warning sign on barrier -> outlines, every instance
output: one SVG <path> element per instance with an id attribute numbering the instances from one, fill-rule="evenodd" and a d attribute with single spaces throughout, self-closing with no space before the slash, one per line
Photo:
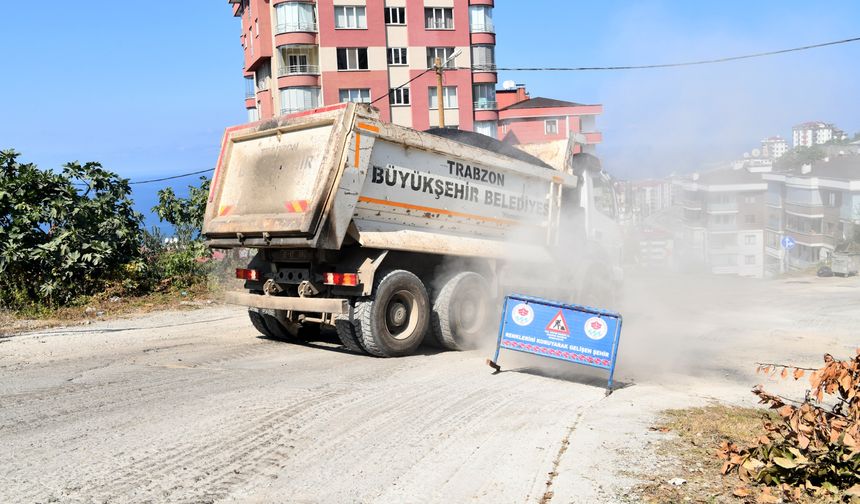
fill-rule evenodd
<path id="1" fill-rule="evenodd" d="M 504 309 L 494 358 L 487 362 L 499 371 L 498 359 L 502 348 L 609 370 L 608 387 L 611 391 L 623 316 L 617 313 L 585 306 L 563 304 L 543 299 L 516 295 L 505 297 Z"/>

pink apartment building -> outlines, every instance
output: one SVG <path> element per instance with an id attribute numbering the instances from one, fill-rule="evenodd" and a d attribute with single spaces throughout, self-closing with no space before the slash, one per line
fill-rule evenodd
<path id="1" fill-rule="evenodd" d="M 241 18 L 248 117 L 252 121 L 348 101 L 373 103 L 381 112 L 382 119 L 421 130 L 438 125 L 439 98 L 436 89 L 436 77 L 433 71 L 417 77 L 432 65 L 436 56 L 445 60 L 460 50 L 461 54 L 452 60 L 444 74 L 443 106 L 446 126 L 475 131 L 496 137 L 499 117 L 496 95 L 495 36 L 493 22 L 494 0 L 229 0 L 235 16 Z M 417 79 L 400 89 L 394 89 L 412 80 Z"/>
<path id="2" fill-rule="evenodd" d="M 585 152 L 593 154 L 597 145 L 602 142 L 602 134 L 596 130 L 596 117 L 603 112 L 603 105 L 588 105 L 572 102 L 539 97 L 531 98 L 522 85 L 515 88 L 497 91 L 497 98 L 499 106 L 499 118 L 498 139 L 514 144 L 536 144 L 568 139 L 572 137 L 578 142 L 574 149 L 574 153 Z"/>

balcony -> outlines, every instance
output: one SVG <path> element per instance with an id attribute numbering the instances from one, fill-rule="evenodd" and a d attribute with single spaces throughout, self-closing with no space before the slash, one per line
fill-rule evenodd
<path id="1" fill-rule="evenodd" d="M 302 64 L 298 65 L 284 65 L 278 68 L 278 76 L 282 77 L 298 75 L 320 75 L 320 70 L 318 65 Z"/>
<path id="2" fill-rule="evenodd" d="M 681 205 L 684 209 L 693 210 L 702 210 L 703 206 L 702 205 L 702 201 L 698 200 L 689 199 L 685 199 L 681 201 Z"/>
<path id="3" fill-rule="evenodd" d="M 600 144 L 603 138 L 601 132 L 595 132 L 584 132 L 586 139 L 586 143 L 590 145 Z"/>
<path id="4" fill-rule="evenodd" d="M 784 203 L 784 210 L 789 214 L 812 218 L 822 218 L 824 215 L 824 207 L 820 205 L 804 205 L 793 203 Z"/>
<path id="5" fill-rule="evenodd" d="M 497 68 L 496 64 L 492 63 L 476 63 L 472 65 L 472 72 L 496 72 L 496 68 Z"/>
<path id="6" fill-rule="evenodd" d="M 719 203 L 709 202 L 707 206 L 707 213 L 723 213 L 738 212 L 738 206 L 736 202 L 724 203 Z"/>
<path id="7" fill-rule="evenodd" d="M 471 33 L 495 33 L 494 27 L 494 23 L 473 23 L 470 27 Z"/>
<path id="8" fill-rule="evenodd" d="M 474 110 L 497 110 L 497 101 L 482 100 L 484 99 L 474 102 Z"/>
<path id="9" fill-rule="evenodd" d="M 317 23 L 310 21 L 305 22 L 280 23 L 276 25 L 276 34 L 292 33 L 299 32 L 317 32 Z"/>

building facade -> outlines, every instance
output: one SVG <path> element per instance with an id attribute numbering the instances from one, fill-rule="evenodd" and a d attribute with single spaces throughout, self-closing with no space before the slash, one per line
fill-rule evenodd
<path id="1" fill-rule="evenodd" d="M 347 101 L 371 103 L 379 109 L 383 120 L 421 130 L 438 125 L 438 106 L 443 106 L 446 126 L 476 131 L 492 136 L 496 134 L 499 115 L 495 91 L 497 81 L 495 59 L 496 36 L 493 21 L 494 0 L 229 0 L 235 16 L 241 18 L 246 88 L 245 101 L 249 122 Z M 435 71 L 422 73 L 433 66 L 436 57 L 449 61 L 444 72 L 443 96 L 437 96 Z"/>
<path id="2" fill-rule="evenodd" d="M 765 229 L 765 268 L 767 274 L 772 275 L 791 270 L 808 268 L 828 259 L 839 244 L 846 241 L 858 241 L 860 237 L 857 231 L 860 226 L 860 155 L 850 154 L 824 159 L 790 172 L 764 174 L 763 178 L 767 184 L 767 217 Z M 787 251 L 781 245 L 782 238 L 787 236 L 793 239 L 795 246 Z"/>
<path id="3" fill-rule="evenodd" d="M 705 265 L 713 274 L 728 274 L 761 278 L 764 272 L 764 237 L 765 199 L 767 185 L 762 179 L 762 173 L 741 164 L 739 167 L 720 169 L 696 175 L 677 182 L 682 190 L 679 203 L 683 210 L 684 240 L 684 261 L 688 263 L 699 263 Z"/>
<path id="4" fill-rule="evenodd" d="M 844 132 L 832 124 L 815 121 L 795 125 L 792 130 L 793 147 L 811 147 L 814 145 L 821 145 L 829 142 L 832 140 L 843 140 L 848 137 Z"/>
<path id="5" fill-rule="evenodd" d="M 539 97 L 531 98 L 522 86 L 515 89 L 498 91 L 499 102 L 502 107 L 499 111 L 498 136 L 500 140 L 514 144 L 533 144 L 553 142 L 573 138 L 576 142 L 574 153 L 583 152 L 594 153 L 597 145 L 602 142 L 602 133 L 596 129 L 596 117 L 604 111 L 602 105 L 586 105 L 572 102 Z"/>
<path id="6" fill-rule="evenodd" d="M 777 159 L 784 155 L 788 150 L 788 142 L 780 136 L 774 136 L 761 140 L 761 154 L 764 158 Z"/>

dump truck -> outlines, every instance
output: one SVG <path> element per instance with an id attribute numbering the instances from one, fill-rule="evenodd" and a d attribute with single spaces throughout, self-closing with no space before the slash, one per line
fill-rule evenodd
<path id="1" fill-rule="evenodd" d="M 236 270 L 246 290 L 226 293 L 226 302 L 248 307 L 250 322 L 267 337 L 290 340 L 321 327 L 334 327 L 345 349 L 381 357 L 410 355 L 425 341 L 447 349 L 461 348 L 488 334 L 500 295 L 513 291 L 545 294 L 555 289 L 556 297 L 586 304 L 607 303 L 620 279 L 621 235 L 613 220 L 616 209 L 612 183 L 594 156 L 571 153 L 573 138 L 543 149 L 544 159 L 488 137 L 470 132 L 440 129 L 424 132 L 381 121 L 377 110 L 365 104 L 347 103 L 229 128 L 224 135 L 205 214 L 203 234 L 208 247 L 221 249 L 248 248 L 257 250 L 247 266 Z"/>

